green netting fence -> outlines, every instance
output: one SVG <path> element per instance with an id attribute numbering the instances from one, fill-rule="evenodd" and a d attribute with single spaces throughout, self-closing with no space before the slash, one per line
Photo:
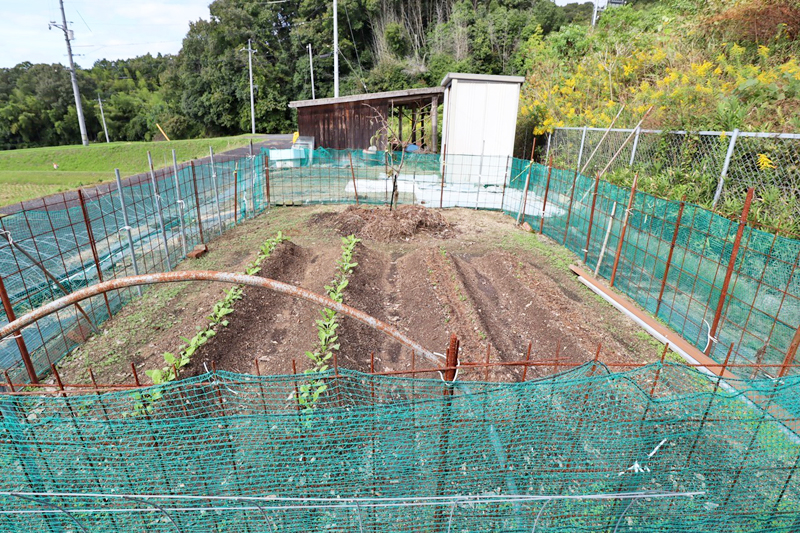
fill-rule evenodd
<path id="1" fill-rule="evenodd" d="M 109 278 L 170 269 L 193 247 L 272 207 L 340 203 L 386 204 L 395 194 L 399 203 L 498 210 L 517 217 L 522 210 L 530 225 L 571 250 L 601 277 L 609 278 L 619 240 L 630 190 L 601 181 L 595 195 L 593 180 L 570 169 L 554 168 L 548 181 L 548 167 L 509 157 L 460 155 L 410 154 L 321 149 L 315 150 L 264 151 L 249 157 L 217 157 L 214 163 L 204 160 L 123 180 L 119 188 L 112 184 L 83 190 L 83 201 L 72 191 L 7 208 L 8 216 L 0 218 L 0 227 L 70 290 Z M 737 223 L 699 207 L 636 193 L 616 275 L 616 287 L 703 351 L 709 345 L 712 357 L 721 362 L 732 344 L 732 363 L 763 365 L 747 377 L 777 376 L 783 363 L 792 363 L 800 318 L 800 240 L 746 226 L 737 257 L 731 258 Z M 35 323 L 21 332 L 40 375 L 83 340 L 90 329 L 73 307 Z M 17 316 L 63 294 L 35 263 L 15 248 L 0 241 L 0 273 Z M 137 293 L 128 289 L 92 299 L 85 306 L 94 323 L 101 323 Z M 12 338 L 0 341 L 0 367 L 10 370 L 14 381 L 25 379 L 18 347 Z M 733 261 L 734 268 L 715 337 L 710 335 L 728 265 Z"/>
<path id="2" fill-rule="evenodd" d="M 800 377 L 739 383 L 740 393 L 680 364 L 656 364 L 617 374 L 601 364 L 588 364 L 557 375 L 521 383 L 456 382 L 377 376 L 344 370 L 322 375 L 328 387 L 311 410 L 300 410 L 295 393 L 308 377 L 304 375 L 260 377 L 218 371 L 152 388 L 70 397 L 0 396 L 1 433 L 0 531 L 199 531 L 639 532 L 792 532 L 800 528 L 800 483 L 796 475 L 800 443 L 792 430 L 798 420 L 775 408 L 771 415 L 747 402 L 756 395 L 771 405 L 797 403 Z"/>

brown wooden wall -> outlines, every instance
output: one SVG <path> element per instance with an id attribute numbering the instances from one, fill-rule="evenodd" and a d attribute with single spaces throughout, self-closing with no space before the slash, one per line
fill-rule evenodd
<path id="1" fill-rule="evenodd" d="M 298 115 L 298 130 L 301 136 L 312 136 L 315 140 L 315 147 L 338 149 L 367 149 L 371 144 L 370 140 L 381 127 L 387 112 L 387 102 L 371 102 L 369 106 L 362 102 L 351 102 L 319 106 L 301 107 L 297 109 Z M 383 145 L 377 147 L 383 150 Z"/>

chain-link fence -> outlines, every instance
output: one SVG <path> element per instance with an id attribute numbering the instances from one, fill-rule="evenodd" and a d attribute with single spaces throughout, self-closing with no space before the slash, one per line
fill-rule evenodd
<path id="1" fill-rule="evenodd" d="M 640 173 L 640 190 L 678 201 L 684 194 L 689 201 L 705 207 L 712 207 L 727 215 L 738 215 L 741 211 L 748 188 L 755 188 L 755 206 L 750 219 L 763 225 L 800 234 L 800 134 L 703 131 L 698 132 L 591 128 L 557 128 L 552 134 L 549 153 L 553 155 L 557 166 L 572 168 L 579 165 L 585 174 L 591 176 L 610 165 L 604 178 L 617 184 L 630 186 L 634 173 Z"/>

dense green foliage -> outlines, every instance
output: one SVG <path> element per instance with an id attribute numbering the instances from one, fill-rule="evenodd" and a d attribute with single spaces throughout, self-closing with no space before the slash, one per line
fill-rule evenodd
<path id="1" fill-rule="evenodd" d="M 257 131 L 273 133 L 293 131 L 293 117 L 286 104 L 291 100 L 312 97 L 307 44 L 313 47 L 316 97 L 333 95 L 332 4 L 329 0 L 289 0 L 275 4 L 254 0 L 216 0 L 210 4 L 210 18 L 192 23 L 179 54 L 172 56 L 143 56 L 127 60 L 99 60 L 89 69 L 79 69 L 78 76 L 91 141 L 104 140 L 97 96 L 101 97 L 112 141 L 152 140 L 158 137 L 158 122 L 172 139 L 239 134 L 249 129 L 250 117 L 246 46 L 248 39 L 253 39 Z M 339 0 L 339 30 L 341 94 L 439 84 L 446 71 L 469 71 L 501 74 L 522 73 L 522 46 L 539 26 L 545 34 L 571 22 L 586 24 L 591 14 L 591 3 L 558 7 L 548 0 L 494 0 L 487 2 L 460 0 Z M 60 65 L 22 63 L 12 68 L 0 69 L 0 148 L 76 144 L 80 139 L 68 70 Z"/>

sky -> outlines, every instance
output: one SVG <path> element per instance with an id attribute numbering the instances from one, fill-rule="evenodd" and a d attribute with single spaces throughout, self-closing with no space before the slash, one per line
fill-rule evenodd
<path id="1" fill-rule="evenodd" d="M 75 35 L 72 45 L 76 63 L 84 68 L 90 68 L 97 59 L 125 59 L 148 53 L 177 53 L 191 21 L 209 17 L 208 5 L 211 0 L 64 0 L 68 23 Z M 23 61 L 35 63 L 67 63 L 65 41 L 62 33 L 57 27 L 48 31 L 48 22 L 55 21 L 62 24 L 58 0 L 0 0 L 0 67 L 11 67 Z M 558 5 L 582 0 L 555 0 Z M 607 0 L 598 0 L 603 6 Z"/>
<path id="2" fill-rule="evenodd" d="M 209 17 L 208 3 L 212 0 L 65 0 L 64 4 L 68 23 L 76 35 L 72 43 L 76 64 L 88 69 L 98 59 L 122 59 L 150 53 L 177 53 L 191 21 Z M 56 27 L 48 31 L 48 22 L 53 21 L 61 22 L 58 0 L 0 0 L 0 67 L 11 67 L 23 61 L 38 63 L 67 63 L 64 34 Z"/>

